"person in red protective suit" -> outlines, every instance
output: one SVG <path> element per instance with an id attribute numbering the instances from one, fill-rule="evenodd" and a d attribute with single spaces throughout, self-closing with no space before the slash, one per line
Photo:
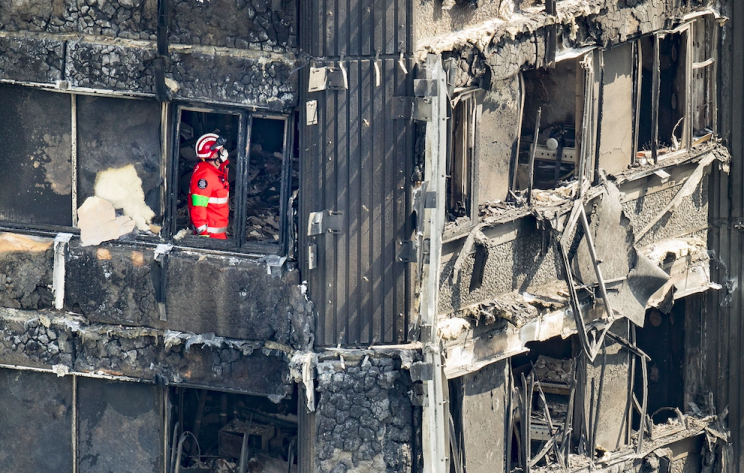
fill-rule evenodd
<path id="1" fill-rule="evenodd" d="M 219 239 L 227 239 L 227 229 L 229 221 L 229 188 L 227 163 L 228 154 L 224 147 L 225 139 L 213 133 L 201 136 L 195 146 L 197 157 L 202 160 L 195 166 L 191 179 L 188 201 L 190 218 L 196 235 Z"/>

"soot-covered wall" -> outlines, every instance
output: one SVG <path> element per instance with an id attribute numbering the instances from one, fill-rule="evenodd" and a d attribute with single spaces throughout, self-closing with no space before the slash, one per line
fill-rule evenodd
<path id="1" fill-rule="evenodd" d="M 156 92 L 155 60 L 157 56 L 157 0 L 59 0 L 51 1 L 30 0 L 13 3 L 0 12 L 0 78 L 54 85 L 59 81 L 66 81 L 65 87 L 94 89 L 152 95 Z M 169 47 L 164 69 L 168 94 L 171 99 L 180 99 L 241 104 L 281 110 L 295 106 L 298 76 L 293 73 L 297 41 L 295 0 L 213 0 L 205 3 L 195 0 L 172 0 L 166 15 Z"/>
<path id="2" fill-rule="evenodd" d="M 345 365 L 343 361 L 329 361 L 318 364 L 317 392 L 320 392 L 316 417 L 316 472 L 330 473 L 361 472 L 374 472 L 403 473 L 413 471 L 414 412 L 408 393 L 411 389 L 411 381 L 407 371 L 400 369 L 400 362 L 392 358 L 376 358 L 366 358 L 356 366 Z"/>
<path id="3" fill-rule="evenodd" d="M 154 247 L 111 245 L 100 247 L 81 247 L 72 242 L 66 264 L 65 304 L 71 310 L 82 314 L 93 322 L 112 324 L 137 325 L 194 333 L 213 333 L 219 336 L 251 340 L 270 340 L 302 350 L 312 347 L 312 303 L 303 295 L 298 271 L 292 269 L 272 277 L 265 262 L 173 250 L 164 260 L 155 261 Z M 158 303 L 165 304 L 166 320 L 162 320 Z"/>

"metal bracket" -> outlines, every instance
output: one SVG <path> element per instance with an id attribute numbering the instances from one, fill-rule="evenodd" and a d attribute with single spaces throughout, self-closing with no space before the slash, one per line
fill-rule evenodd
<path id="1" fill-rule="evenodd" d="M 341 68 L 337 69 L 329 69 L 327 76 L 327 88 L 330 90 L 348 90 L 348 80 L 347 75 L 345 70 Z"/>
<path id="2" fill-rule="evenodd" d="M 314 67 L 310 67 L 309 72 L 308 88 L 308 92 L 316 92 L 326 90 L 328 71 L 328 67 L 322 67 L 318 68 Z"/>
<path id="3" fill-rule="evenodd" d="M 410 119 L 411 115 L 412 103 L 412 98 L 405 96 L 401 96 L 392 98 L 391 113 L 390 119 Z"/>
<path id="4" fill-rule="evenodd" d="M 426 192 L 425 197 L 424 208 L 429 209 L 435 209 L 437 206 L 437 196 L 436 192 Z"/>
<path id="5" fill-rule="evenodd" d="M 436 96 L 438 92 L 437 81 L 433 79 L 414 79 L 414 95 L 417 97 L 432 97 Z"/>
<path id="6" fill-rule="evenodd" d="M 415 382 L 418 381 L 429 381 L 433 380 L 433 366 L 431 363 L 419 362 L 414 362 L 410 368 L 410 372 L 411 380 Z"/>
<path id="7" fill-rule="evenodd" d="M 430 239 L 426 238 L 423 240 L 422 247 L 422 254 L 427 255 L 430 253 L 430 243 L 431 243 Z"/>
<path id="8" fill-rule="evenodd" d="M 432 99 L 428 97 L 419 98 L 418 97 L 413 100 L 413 107 L 412 116 L 413 120 L 430 122 L 432 115 Z"/>
<path id="9" fill-rule="evenodd" d="M 308 236 L 318 235 L 327 233 L 334 234 L 340 234 L 343 230 L 343 212 L 341 211 L 323 210 L 325 211 L 313 212 L 310 213 L 308 223 Z"/>
<path id="10" fill-rule="evenodd" d="M 398 261 L 404 263 L 410 263 L 414 261 L 416 256 L 415 251 L 415 246 L 413 241 L 408 240 L 399 242 L 400 248 L 397 258 Z"/>
<path id="11" fill-rule="evenodd" d="M 391 119 L 399 119 L 423 121 L 431 121 L 432 111 L 432 99 L 429 97 L 412 97 L 402 96 L 393 98 L 391 109 Z"/>
<path id="12" fill-rule="evenodd" d="M 317 266 L 317 245 L 313 243 L 308 243 L 306 246 L 306 253 L 308 271 L 309 270 L 315 269 Z"/>

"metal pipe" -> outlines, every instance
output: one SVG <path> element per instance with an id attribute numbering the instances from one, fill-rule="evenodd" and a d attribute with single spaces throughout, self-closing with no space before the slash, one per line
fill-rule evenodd
<path id="1" fill-rule="evenodd" d="M 185 432 L 179 437 L 177 452 L 176 461 L 175 465 L 173 469 L 174 473 L 179 473 L 180 471 L 181 460 L 183 448 L 183 444 L 185 441 L 189 433 Z"/>
<path id="2" fill-rule="evenodd" d="M 589 414 L 589 422 L 587 430 L 587 438 L 586 440 L 588 444 L 586 447 L 587 449 L 587 454 L 591 460 L 592 464 L 594 460 L 594 455 L 591 444 L 592 443 L 591 436 L 594 429 L 594 408 L 595 386 L 595 378 L 592 378 L 591 383 Z"/>
<path id="3" fill-rule="evenodd" d="M 252 422 L 252 418 L 253 414 L 251 414 L 246 432 L 244 434 L 242 442 L 240 458 L 239 465 L 238 473 L 246 473 L 247 466 L 248 444 Z"/>
<path id="4" fill-rule="evenodd" d="M 172 438 L 171 453 L 168 467 L 168 471 L 173 471 L 176 460 L 177 446 L 178 431 L 179 427 L 179 422 L 176 422 L 174 426 Z"/>
<path id="5" fill-rule="evenodd" d="M 532 202 L 532 193 L 534 182 L 534 162 L 537 144 L 538 144 L 541 116 L 541 106 L 537 111 L 536 118 L 536 122 L 533 137 L 533 141 L 530 153 L 529 168 L 529 182 L 527 200 L 530 205 Z"/>

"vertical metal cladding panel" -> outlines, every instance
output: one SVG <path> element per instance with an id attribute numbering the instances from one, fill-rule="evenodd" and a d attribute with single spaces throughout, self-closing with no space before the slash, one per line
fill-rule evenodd
<path id="1" fill-rule="evenodd" d="M 382 55 L 389 54 L 410 53 L 412 48 L 411 19 L 412 2 L 408 0 L 308 0 L 300 2 L 300 48 L 315 58 L 349 56 L 374 56 L 377 51 Z"/>
<path id="2" fill-rule="evenodd" d="M 413 150 L 413 124 L 408 120 L 392 120 L 393 97 L 412 95 L 413 71 L 411 21 L 412 3 L 406 0 L 309 0 L 300 4 L 300 47 L 313 58 L 314 67 L 338 67 L 342 63 L 347 73 L 348 89 L 307 93 L 308 68 L 301 72 L 301 116 L 300 139 L 301 161 L 301 256 L 303 260 L 303 278 L 308 281 L 310 296 L 316 307 L 316 346 L 387 344 L 407 341 L 410 275 L 408 265 L 398 261 L 400 242 L 410 239 L 410 179 Z M 309 213 L 324 210 L 343 212 L 343 227 L 339 233 L 306 236 Z M 317 100 L 317 124 L 307 126 L 305 101 Z M 315 245 L 317 266 L 310 271 L 307 261 L 307 245 Z M 397 63 L 402 51 L 407 72 Z"/>
<path id="3" fill-rule="evenodd" d="M 744 253 L 744 233 L 735 227 L 744 220 L 744 96 L 744 4 L 731 0 L 724 2 L 722 13 L 731 18 L 723 27 L 722 42 L 719 46 L 720 62 L 719 89 L 721 93 L 719 115 L 719 132 L 728 144 L 732 158 L 730 174 L 714 171 L 711 176 L 711 190 L 709 210 L 712 222 L 709 238 L 709 245 L 718 259 L 711 264 L 712 277 L 724 285 L 722 291 L 708 291 L 708 303 L 701 330 L 704 335 L 706 386 L 713 392 L 718 413 L 728 406 L 729 412 L 727 422 L 732 434 L 734 471 L 744 471 L 744 400 L 741 395 L 744 385 L 744 345 L 740 342 L 744 336 L 744 326 L 742 322 L 744 267 L 742 260 Z"/>
<path id="4" fill-rule="evenodd" d="M 311 270 L 305 265 L 304 273 L 318 316 L 316 327 L 316 346 L 387 344 L 407 341 L 407 328 L 409 266 L 397 260 L 402 242 L 410 238 L 409 180 L 413 148 L 412 123 L 407 120 L 391 120 L 391 111 L 394 96 L 407 95 L 412 81 L 394 58 L 379 61 L 380 83 L 377 87 L 374 60 L 345 60 L 350 89 L 313 93 L 308 99 L 318 101 L 318 124 L 303 126 L 302 190 L 303 194 L 302 235 L 307 235 L 307 222 L 310 212 L 332 210 L 344 213 L 341 232 L 304 237 L 303 250 L 311 243 L 317 248 L 317 267 Z M 414 65 L 408 60 L 408 70 Z"/>

